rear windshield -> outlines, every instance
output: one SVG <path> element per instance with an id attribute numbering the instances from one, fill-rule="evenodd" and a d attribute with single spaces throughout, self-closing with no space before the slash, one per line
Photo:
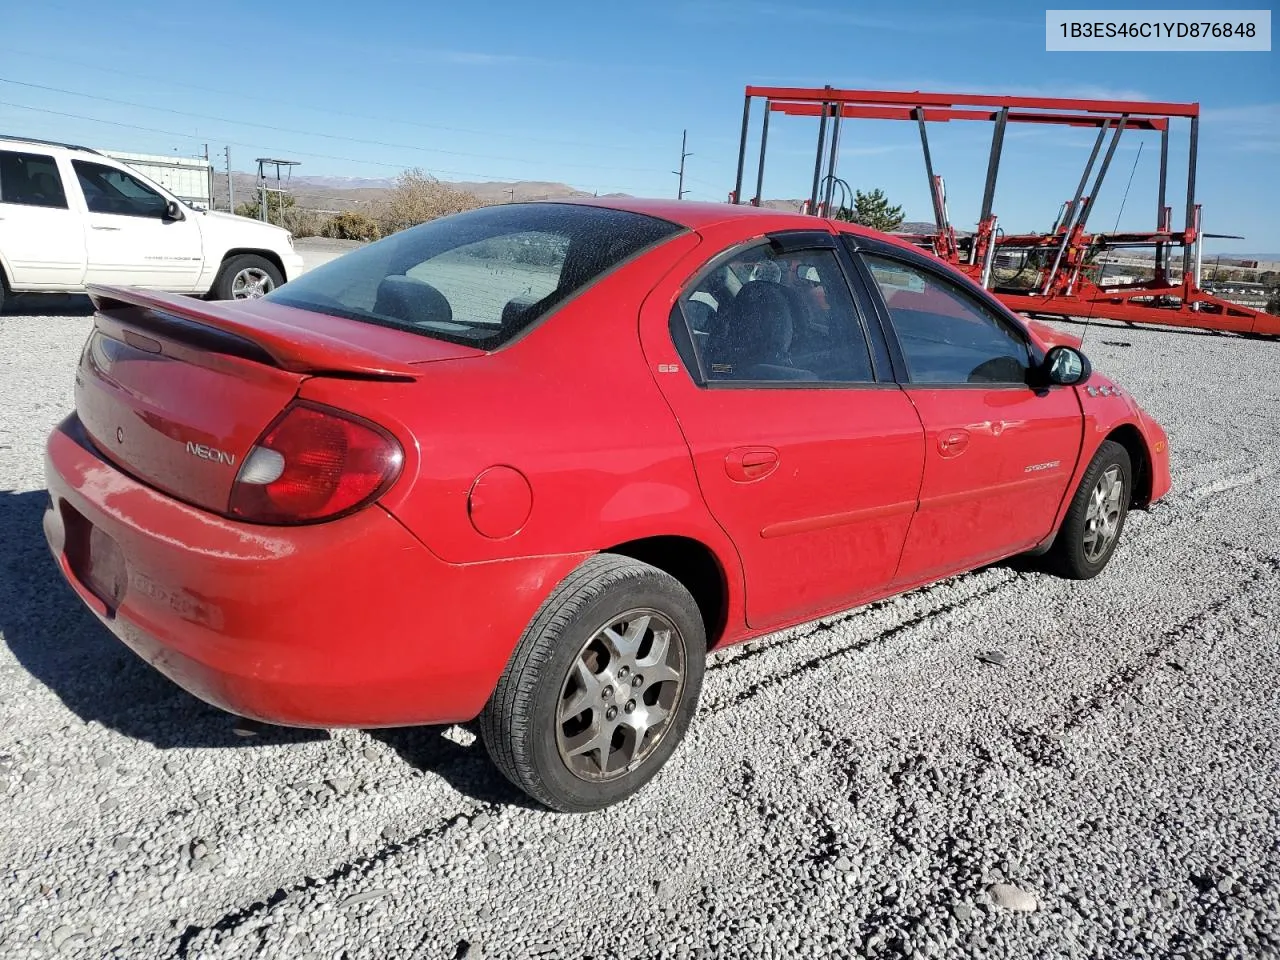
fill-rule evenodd
<path id="1" fill-rule="evenodd" d="M 392 235 L 308 272 L 277 289 L 266 299 L 311 311 L 388 326 L 483 349 L 497 348 L 634 253 L 682 231 L 678 225 L 643 215 L 587 205 L 537 203 L 498 205 L 440 219 Z"/>

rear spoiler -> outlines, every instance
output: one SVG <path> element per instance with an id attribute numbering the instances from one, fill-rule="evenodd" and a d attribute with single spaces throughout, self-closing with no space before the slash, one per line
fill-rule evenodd
<path id="1" fill-rule="evenodd" d="M 106 333 L 122 333 L 117 327 L 146 330 L 217 353 L 242 357 L 299 374 L 325 375 L 355 379 L 394 380 L 415 380 L 421 373 L 412 364 L 359 346 L 309 327 L 292 324 L 264 313 L 251 312 L 226 302 L 209 302 L 188 297 L 103 285 L 89 285 L 88 292 L 98 314 L 95 323 Z M 121 308 L 133 308 L 127 318 L 110 315 Z M 317 327 L 325 325 L 323 319 L 318 318 Z"/>

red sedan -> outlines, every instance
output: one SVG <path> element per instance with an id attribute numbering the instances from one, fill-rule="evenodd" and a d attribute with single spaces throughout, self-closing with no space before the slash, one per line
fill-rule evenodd
<path id="1" fill-rule="evenodd" d="M 1026 321 L 937 260 L 884 236 L 844 224 L 730 205 L 613 200 L 497 206 L 431 222 L 352 252 L 251 303 L 216 304 L 120 289 L 94 289 L 97 315 L 76 376 L 76 409 L 48 439 L 46 537 L 70 585 L 122 641 L 190 692 L 229 711 L 273 723 L 325 727 L 479 722 L 491 756 L 505 775 L 545 805 L 588 811 L 620 800 L 649 780 L 675 750 L 695 710 L 707 651 L 1019 554 L 1035 554 L 1061 575 L 1088 579 L 1108 564 L 1131 506 L 1145 507 L 1170 490 L 1167 438 L 1157 423 L 1049 328 Z"/>

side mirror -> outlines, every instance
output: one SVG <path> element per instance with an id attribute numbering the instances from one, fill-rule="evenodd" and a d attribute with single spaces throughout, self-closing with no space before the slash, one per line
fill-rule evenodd
<path id="1" fill-rule="evenodd" d="M 170 199 L 165 205 L 164 219 L 171 221 L 180 221 L 186 218 L 178 202 Z"/>
<path id="2" fill-rule="evenodd" d="M 1092 375 L 1091 364 L 1081 352 L 1073 347 L 1059 345 L 1051 348 L 1047 353 L 1041 369 L 1041 381 L 1047 384 L 1052 385 L 1074 386 L 1084 382 Z"/>

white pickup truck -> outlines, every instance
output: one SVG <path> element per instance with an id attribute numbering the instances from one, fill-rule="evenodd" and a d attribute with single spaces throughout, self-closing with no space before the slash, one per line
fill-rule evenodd
<path id="1" fill-rule="evenodd" d="M 243 299 L 260 297 L 302 271 L 302 258 L 293 251 L 292 237 L 286 230 L 251 219 L 191 208 L 129 166 L 86 148 L 48 142 L 0 137 L 0 310 L 8 293 L 77 292 L 96 282 L 207 296 L 216 299 Z"/>

